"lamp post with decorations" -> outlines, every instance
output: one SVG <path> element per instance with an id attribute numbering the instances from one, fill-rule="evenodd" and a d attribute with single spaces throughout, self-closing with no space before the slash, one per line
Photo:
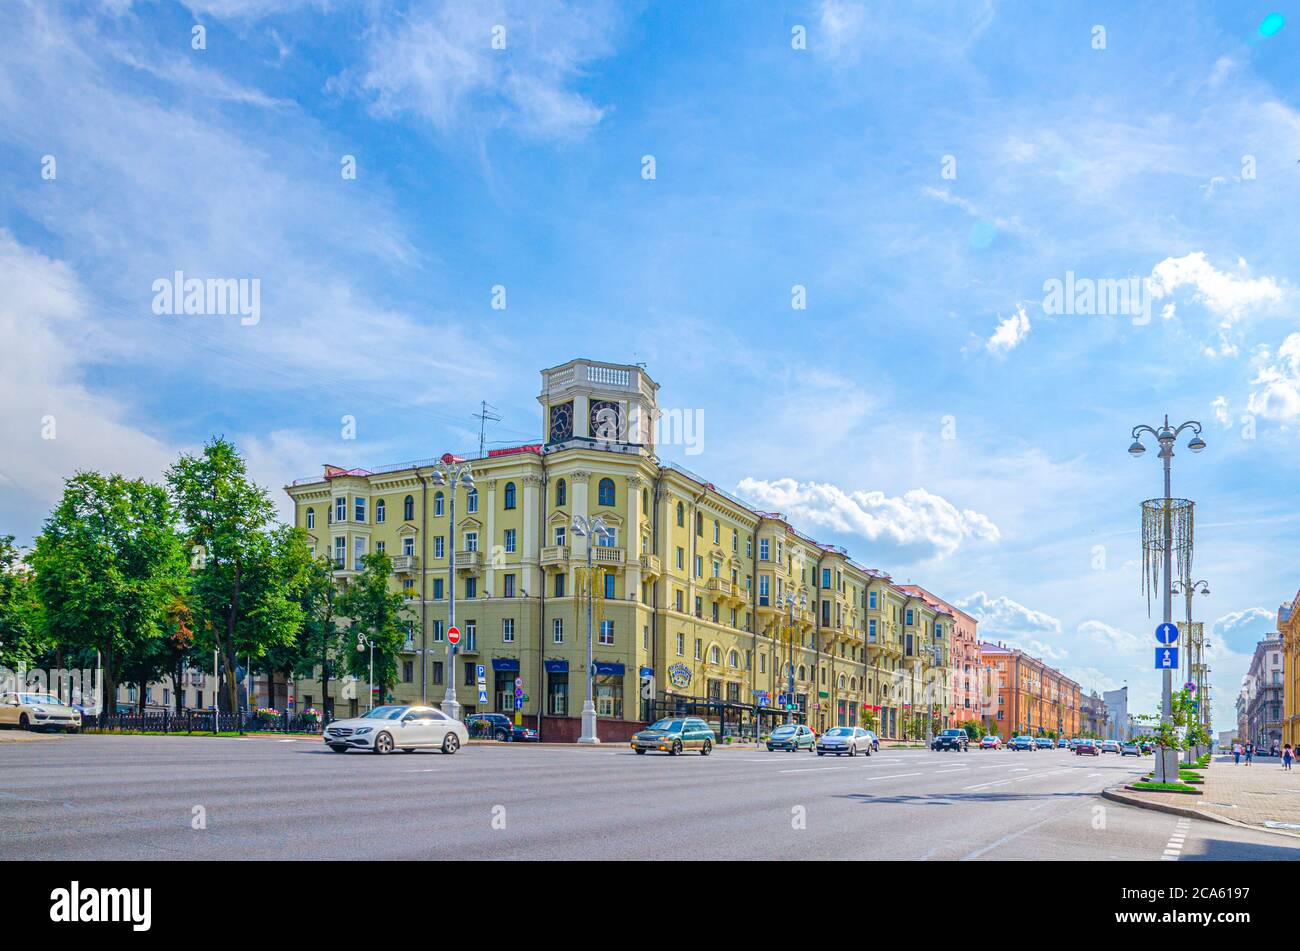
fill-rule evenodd
<path id="1" fill-rule="evenodd" d="M 605 540 L 612 535 L 602 516 L 587 517 L 574 514 L 572 521 L 572 529 L 575 536 L 585 538 L 587 542 L 587 689 L 581 716 L 582 730 L 578 742 L 582 744 L 596 744 L 600 742 L 597 733 L 597 717 L 594 700 L 593 621 L 594 599 L 594 548 L 598 540 Z"/>
<path id="2" fill-rule="evenodd" d="M 458 721 L 461 716 L 461 708 L 456 692 L 455 658 L 458 650 L 451 633 L 455 628 L 456 590 L 455 562 L 456 498 L 458 485 L 472 491 L 474 484 L 470 464 L 448 455 L 433 464 L 432 484 L 449 488 L 449 502 L 450 524 L 447 572 L 449 615 L 448 622 L 446 687 L 441 712 Z"/>

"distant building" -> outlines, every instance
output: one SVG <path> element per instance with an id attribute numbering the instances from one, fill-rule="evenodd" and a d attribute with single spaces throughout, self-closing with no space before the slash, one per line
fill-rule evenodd
<path id="1" fill-rule="evenodd" d="M 1109 719 L 1109 711 L 1104 699 L 1095 690 L 1088 695 L 1082 697 L 1080 702 L 1081 716 L 1081 730 L 1086 733 L 1090 733 L 1098 737 L 1105 737 Z"/>
<path id="2" fill-rule="evenodd" d="M 1236 729 L 1218 732 L 1217 741 L 1217 746 L 1221 749 L 1229 748 L 1238 740 L 1238 733 Z"/>
<path id="3" fill-rule="evenodd" d="M 1248 675 L 1253 690 L 1246 704 L 1247 732 L 1246 739 L 1266 751 L 1274 746 L 1281 747 L 1283 734 L 1283 679 L 1282 638 L 1276 633 L 1256 643 Z"/>
<path id="4" fill-rule="evenodd" d="M 1103 733 L 1104 738 L 1123 742 L 1131 739 L 1133 735 L 1132 719 L 1128 711 L 1128 686 L 1114 690 L 1104 692 L 1102 696 L 1108 711 L 1107 729 Z"/>
<path id="5" fill-rule="evenodd" d="M 1281 605 L 1278 612 L 1278 631 L 1283 643 L 1283 741 L 1293 746 L 1300 745 L 1300 661 L 1300 610 L 1295 610 L 1300 603 L 1300 592 L 1297 592 L 1296 598 Z"/>
<path id="6" fill-rule="evenodd" d="M 1077 736 L 1081 728 L 1081 686 L 1043 661 L 1008 645 L 981 642 L 979 646 L 981 664 L 995 697 L 989 700 L 996 712 L 990 717 L 998 734 L 1005 740 L 1020 734 Z"/>

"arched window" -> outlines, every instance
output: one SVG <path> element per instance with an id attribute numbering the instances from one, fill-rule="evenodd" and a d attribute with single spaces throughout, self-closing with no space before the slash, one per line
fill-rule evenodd
<path id="1" fill-rule="evenodd" d="M 314 508 L 308 508 L 306 511 L 306 528 L 310 530 L 315 528 L 315 515 Z"/>
<path id="2" fill-rule="evenodd" d="M 504 488 L 504 508 L 508 510 L 516 508 L 516 487 L 514 482 L 507 482 Z"/>
<path id="3" fill-rule="evenodd" d="M 678 527 L 684 527 L 684 507 L 683 503 L 679 501 L 676 508 L 676 522 Z"/>
<path id="4" fill-rule="evenodd" d="M 467 494 L 467 511 L 470 513 L 477 513 L 478 509 L 478 494 L 476 488 L 470 488 Z"/>
<path id="5" fill-rule="evenodd" d="M 845 675 L 840 674 L 838 681 L 838 685 L 839 689 L 844 689 L 846 681 Z"/>
<path id="6" fill-rule="evenodd" d="M 800 665 L 798 673 L 798 680 L 802 681 L 806 680 L 806 669 L 804 665 Z"/>
<path id="7" fill-rule="evenodd" d="M 738 652 L 733 649 L 730 652 L 728 656 L 728 666 L 732 668 L 739 668 L 739 657 Z"/>
<path id="8" fill-rule="evenodd" d="M 615 504 L 615 491 L 613 479 L 605 478 L 600 480 L 598 487 L 598 505 L 604 507 L 613 507 Z"/>
<path id="9" fill-rule="evenodd" d="M 562 478 L 557 481 L 555 492 L 555 503 L 556 507 L 564 507 L 567 503 L 567 481 Z"/>
<path id="10" fill-rule="evenodd" d="M 717 645 L 713 645 L 710 649 L 709 658 L 710 663 L 716 665 L 720 665 L 721 661 L 721 653 L 720 649 Z"/>
<path id="11" fill-rule="evenodd" d="M 409 495 L 405 497 L 403 504 L 403 518 L 407 521 L 413 521 L 414 517 L 414 497 Z"/>
<path id="12" fill-rule="evenodd" d="M 435 493 L 434 500 L 434 517 L 442 517 L 445 513 L 445 498 L 443 493 L 440 491 Z"/>
<path id="13" fill-rule="evenodd" d="M 386 519 L 386 504 L 384 499 L 376 500 L 374 513 L 376 524 L 384 523 Z"/>

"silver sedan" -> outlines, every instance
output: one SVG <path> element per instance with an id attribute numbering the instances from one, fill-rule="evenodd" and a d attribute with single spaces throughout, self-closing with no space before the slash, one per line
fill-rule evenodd
<path id="1" fill-rule="evenodd" d="M 820 757 L 827 754 L 856 756 L 860 753 L 871 755 L 873 744 L 872 735 L 866 730 L 859 727 L 835 727 L 820 735 L 815 747 L 817 753 Z"/>

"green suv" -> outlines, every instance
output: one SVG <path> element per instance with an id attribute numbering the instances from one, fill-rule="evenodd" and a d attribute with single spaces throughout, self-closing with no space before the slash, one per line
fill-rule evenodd
<path id="1" fill-rule="evenodd" d="M 711 754 L 716 735 L 705 721 L 696 717 L 679 717 L 659 720 L 646 729 L 637 733 L 632 737 L 630 745 L 638 755 L 643 755 L 649 750 L 663 751 L 675 756 L 686 750 L 696 749 L 704 756 Z"/>

